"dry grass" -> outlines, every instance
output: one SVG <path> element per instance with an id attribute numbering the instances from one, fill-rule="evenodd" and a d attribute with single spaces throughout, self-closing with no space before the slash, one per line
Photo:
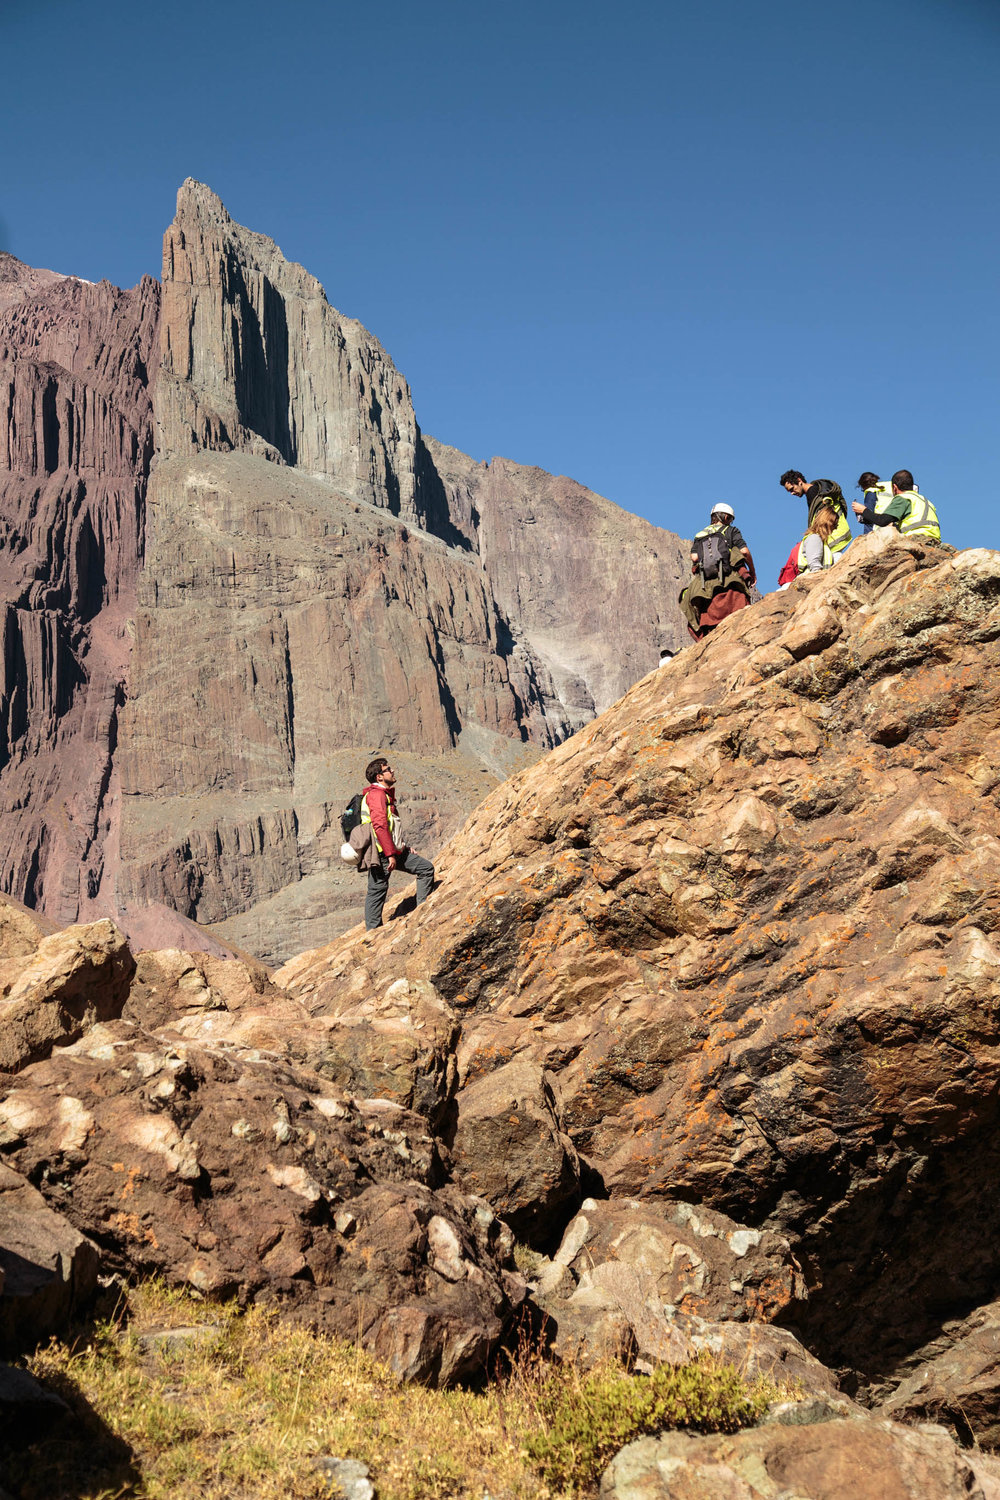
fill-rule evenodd
<path id="1" fill-rule="evenodd" d="M 355 1458 L 369 1465 L 379 1500 L 484 1500 L 554 1500 L 589 1493 L 612 1452 L 639 1433 L 670 1425 L 727 1431 L 755 1420 L 776 1389 L 706 1362 L 644 1378 L 613 1367 L 588 1374 L 551 1366 L 526 1353 L 507 1376 L 483 1391 L 434 1391 L 399 1384 L 390 1372 L 354 1347 L 281 1322 L 266 1311 L 213 1307 L 152 1282 L 131 1293 L 128 1326 L 103 1325 L 81 1349 L 54 1343 L 28 1361 L 31 1371 L 71 1402 L 75 1418 L 41 1442 L 8 1458 L 6 1480 L 26 1500 L 114 1500 L 131 1495 L 149 1500 L 306 1500 L 332 1492 L 311 1464 L 320 1455 Z M 149 1347 L 142 1336 L 150 1331 L 198 1323 L 218 1325 L 207 1341 L 192 1340 L 174 1349 Z"/>

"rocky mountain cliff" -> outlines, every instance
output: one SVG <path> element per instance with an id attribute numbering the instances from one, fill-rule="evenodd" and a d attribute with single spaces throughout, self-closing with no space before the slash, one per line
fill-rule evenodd
<path id="1" fill-rule="evenodd" d="M 6 436 L 0 459 L 0 592 L 4 616 L 2 693 L 0 697 L 0 784 L 2 839 L 0 886 L 64 923 L 96 908 L 115 910 L 113 832 L 117 777 L 114 755 L 129 663 L 136 584 L 144 549 L 147 483 L 153 455 L 151 383 L 156 370 L 160 288 L 147 278 L 130 292 L 36 271 L 0 255 L 0 429 Z"/>
<path id="2" fill-rule="evenodd" d="M 483 465 L 421 436 L 407 384 L 372 334 L 331 307 L 320 284 L 267 239 L 234 223 L 213 193 L 189 179 L 164 242 L 162 289 L 149 279 L 130 293 L 34 271 L 6 257 L 0 271 L 0 359 L 6 379 L 7 460 L 0 472 L 0 510 L 7 528 L 2 577 L 8 613 L 3 710 L 8 746 L 0 775 L 5 849 L 2 888 L 62 921 L 107 913 L 142 942 L 184 941 L 187 918 L 272 959 L 342 929 L 357 900 L 357 880 L 337 869 L 338 811 L 377 748 L 405 759 L 411 837 L 432 850 L 499 776 L 571 734 L 650 668 L 660 639 L 679 639 L 680 542 L 572 482 L 500 460 Z"/>
<path id="3" fill-rule="evenodd" d="M 642 1371 L 705 1351 L 797 1384 L 797 1395 L 740 1438 L 649 1438 L 614 1460 L 601 1493 L 673 1495 L 664 1473 L 695 1494 L 993 1500 L 1000 1489 L 998 1464 L 955 1445 L 1000 1448 L 997 1084 L 1000 1049 L 1000 850 L 996 830 L 1000 733 L 1000 554 L 878 534 L 857 542 L 834 567 L 758 604 L 641 681 L 593 723 L 487 796 L 442 855 L 440 888 L 375 934 L 356 931 L 277 970 L 177 951 L 131 954 L 110 922 L 49 934 L 28 914 L 1 903 L 0 1263 L 14 1231 L 21 1261 L 40 1268 L 0 1297 L 0 1325 L 39 1330 L 91 1293 L 98 1268 L 159 1273 L 208 1295 L 238 1294 L 364 1342 L 405 1378 L 444 1382 L 475 1374 L 520 1313 L 560 1360 L 623 1355 Z"/>

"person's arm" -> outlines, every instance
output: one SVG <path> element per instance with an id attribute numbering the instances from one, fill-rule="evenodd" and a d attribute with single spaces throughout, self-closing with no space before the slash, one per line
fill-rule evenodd
<path id="1" fill-rule="evenodd" d="M 883 527 L 889 525 L 898 525 L 902 522 L 909 510 L 909 501 L 901 497 L 895 497 L 889 506 L 878 514 L 868 507 L 858 514 L 864 524 Z"/>
<path id="2" fill-rule="evenodd" d="M 393 861 L 398 852 L 393 840 L 389 826 L 387 806 L 388 802 L 387 793 L 383 787 L 376 786 L 369 789 L 368 796 L 368 803 L 373 832 L 383 853 Z"/>
<path id="3" fill-rule="evenodd" d="M 816 533 L 809 532 L 804 540 L 806 562 L 808 572 L 812 573 L 822 571 L 823 565 L 823 541 Z"/>

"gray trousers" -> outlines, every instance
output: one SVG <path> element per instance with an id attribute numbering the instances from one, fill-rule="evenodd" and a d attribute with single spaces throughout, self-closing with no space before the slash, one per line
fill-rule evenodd
<path id="1" fill-rule="evenodd" d="M 369 868 L 365 907 L 365 929 L 372 930 L 382 925 L 382 913 L 388 892 L 390 873 L 387 856 L 379 854 L 379 865 Z M 404 859 L 397 859 L 397 869 L 417 877 L 416 904 L 420 904 L 430 895 L 433 886 L 435 872 L 433 864 L 429 860 L 408 849 Z"/>

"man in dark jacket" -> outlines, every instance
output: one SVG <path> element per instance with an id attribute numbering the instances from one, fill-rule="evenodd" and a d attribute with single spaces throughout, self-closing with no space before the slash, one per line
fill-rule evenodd
<path id="1" fill-rule="evenodd" d="M 821 479 L 811 482 L 807 481 L 801 471 L 791 469 L 781 474 L 780 483 L 788 493 L 807 498 L 807 529 L 812 526 L 817 514 L 825 505 L 830 507 L 837 516 L 838 524 L 828 543 L 831 551 L 837 556 L 851 543 L 852 535 L 847 514 L 847 504 L 840 486 L 836 481 Z"/>
<path id="2" fill-rule="evenodd" d="M 362 824 L 371 824 L 372 840 L 359 860 L 359 868 L 368 870 L 368 884 L 365 903 L 365 927 L 370 931 L 382 925 L 382 913 L 388 892 L 389 876 L 397 868 L 417 877 L 416 903 L 421 904 L 433 890 L 435 870 L 431 862 L 415 853 L 400 841 L 401 825 L 396 811 L 394 771 L 386 758 L 378 757 L 369 763 L 365 771 L 366 783 L 362 797 Z"/>

